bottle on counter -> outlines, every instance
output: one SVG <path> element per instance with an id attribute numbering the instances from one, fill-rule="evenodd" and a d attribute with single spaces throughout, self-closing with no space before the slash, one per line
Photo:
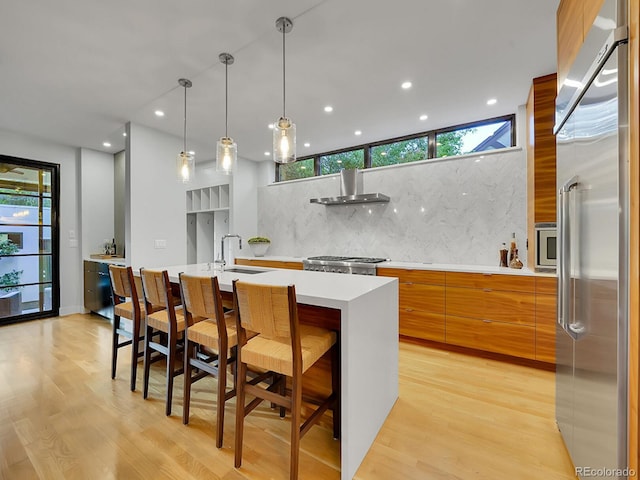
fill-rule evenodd
<path id="1" fill-rule="evenodd" d="M 512 233 L 512 237 L 510 242 L 509 253 L 509 265 L 510 265 L 516 254 L 517 250 L 516 237 L 515 233 L 516 232 Z"/>
<path id="2" fill-rule="evenodd" d="M 116 245 L 115 238 L 113 238 L 112 241 L 110 249 L 110 254 L 115 256 L 116 254 Z"/>
<path id="3" fill-rule="evenodd" d="M 518 250 L 516 249 L 515 251 L 514 258 L 510 261 L 509 266 L 510 268 L 517 269 L 521 269 L 523 268 L 523 264 L 521 260 L 519 259 L 518 254 Z"/>
<path id="4" fill-rule="evenodd" d="M 503 242 L 500 249 L 499 254 L 500 252 L 500 262 L 499 266 L 502 267 L 508 267 L 508 250 L 506 245 L 507 244 Z"/>

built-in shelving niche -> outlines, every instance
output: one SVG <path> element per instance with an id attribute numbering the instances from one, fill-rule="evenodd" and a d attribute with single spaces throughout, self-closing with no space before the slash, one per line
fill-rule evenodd
<path id="1" fill-rule="evenodd" d="M 230 205 L 229 184 L 218 185 L 190 190 L 186 192 L 187 229 L 187 263 L 202 263 L 213 262 L 217 255 L 221 237 L 229 232 L 229 213 Z"/>

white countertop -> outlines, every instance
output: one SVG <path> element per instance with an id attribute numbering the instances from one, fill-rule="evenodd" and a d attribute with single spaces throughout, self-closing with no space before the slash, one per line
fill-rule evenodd
<path id="1" fill-rule="evenodd" d="M 182 272 L 193 275 L 210 276 L 217 276 L 222 291 L 232 291 L 232 281 L 236 279 L 253 283 L 279 285 L 295 285 L 297 298 L 300 303 L 337 308 L 343 308 L 350 302 L 370 292 L 391 282 L 397 282 L 396 278 L 358 275 L 347 275 L 334 273 L 279 269 L 272 269 L 260 267 L 230 265 L 222 272 L 207 268 L 208 264 L 200 264 L 154 267 L 168 270 L 171 281 L 178 282 L 178 274 Z M 227 271 L 234 268 L 259 271 L 264 273 L 250 274 Z"/>
<path id="2" fill-rule="evenodd" d="M 476 265 L 450 264 L 407 262 L 387 261 L 377 264 L 378 268 L 392 268 L 422 270 L 432 270 L 456 272 L 481 273 L 488 274 L 502 274 L 532 276 L 538 274 L 527 268 L 515 269 L 504 267 Z"/>
<path id="3" fill-rule="evenodd" d="M 540 276 L 556 276 L 552 273 L 541 273 L 535 272 L 528 268 L 518 269 L 513 269 L 504 267 L 480 265 L 446 264 L 397 261 L 390 260 L 376 264 L 378 268 L 392 268 L 420 270 L 433 270 L 458 272 L 520 275 L 531 276 L 535 275 Z M 306 257 L 269 256 L 261 257 L 238 256 L 235 258 L 240 258 L 250 260 L 267 260 L 289 262 L 301 262 Z"/>
<path id="4" fill-rule="evenodd" d="M 126 265 L 126 259 L 121 257 L 116 257 L 118 258 L 86 258 L 83 260 L 87 261 L 91 261 L 95 262 L 102 263 L 117 265 L 122 265 L 122 266 Z"/>

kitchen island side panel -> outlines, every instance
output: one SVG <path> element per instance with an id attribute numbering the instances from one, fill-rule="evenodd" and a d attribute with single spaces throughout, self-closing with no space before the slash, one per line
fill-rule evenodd
<path id="1" fill-rule="evenodd" d="M 342 461 L 341 480 L 352 479 L 398 397 L 398 284 L 397 280 L 373 290 L 351 302 L 342 310 L 343 317 L 341 335 L 342 364 L 341 369 L 342 443 L 341 447 Z"/>

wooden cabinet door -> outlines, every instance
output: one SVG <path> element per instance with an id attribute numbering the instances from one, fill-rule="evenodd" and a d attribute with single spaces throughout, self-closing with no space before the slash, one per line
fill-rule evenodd
<path id="1" fill-rule="evenodd" d="M 451 316 L 447 315 L 446 328 L 446 342 L 451 344 L 524 358 L 535 359 L 535 328 L 530 326 Z"/>
<path id="2" fill-rule="evenodd" d="M 485 315 L 481 318 L 509 323 L 514 323 L 535 326 L 535 297 L 533 293 L 513 292 L 495 290 L 485 291 Z"/>
<path id="3" fill-rule="evenodd" d="M 556 295 L 536 295 L 536 360 L 555 363 L 556 325 Z"/>
<path id="4" fill-rule="evenodd" d="M 414 283 L 400 283 L 399 288 L 399 330 L 401 335 L 443 342 L 445 338 L 445 287 L 441 285 L 429 285 Z"/>

